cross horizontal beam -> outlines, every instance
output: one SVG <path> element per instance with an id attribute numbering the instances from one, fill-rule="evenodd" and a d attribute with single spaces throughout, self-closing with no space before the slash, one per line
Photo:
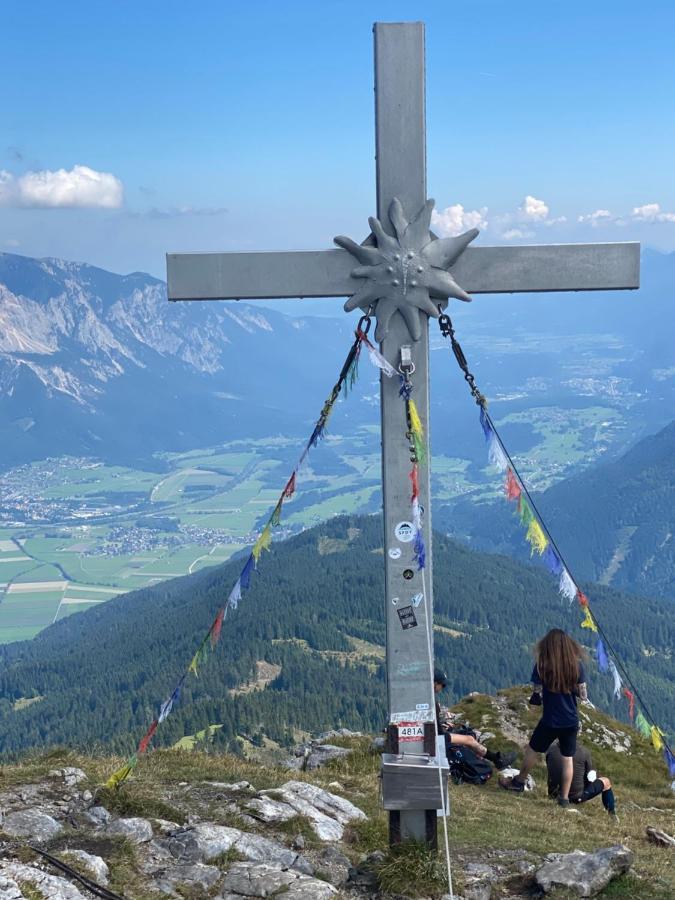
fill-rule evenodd
<path id="1" fill-rule="evenodd" d="M 249 299 L 349 296 L 354 293 L 359 282 L 350 276 L 355 260 L 344 250 L 321 251 L 172 253 L 167 255 L 168 295 L 170 300 Z M 639 285 L 640 243 L 618 243 L 476 247 L 467 249 L 452 270 L 455 280 L 470 293 L 497 293 L 637 289 Z"/>

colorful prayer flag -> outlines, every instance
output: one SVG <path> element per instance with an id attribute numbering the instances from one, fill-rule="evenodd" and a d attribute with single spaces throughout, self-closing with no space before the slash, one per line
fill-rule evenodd
<path id="1" fill-rule="evenodd" d="M 576 596 L 580 606 L 588 608 L 589 603 L 587 596 L 578 588 Z"/>
<path id="2" fill-rule="evenodd" d="M 548 540 L 537 520 L 534 517 L 529 523 L 526 535 L 526 540 L 530 543 L 531 549 L 531 556 L 536 552 L 541 556 L 548 545 Z"/>
<path id="3" fill-rule="evenodd" d="M 118 788 L 129 775 L 137 765 L 137 755 L 133 754 L 125 764 L 120 769 L 113 773 L 105 783 L 105 787 L 110 790 Z"/>
<path id="4" fill-rule="evenodd" d="M 577 587 L 566 568 L 563 566 L 560 577 L 559 586 L 559 592 L 571 602 L 575 599 L 577 592 Z"/>
<path id="5" fill-rule="evenodd" d="M 158 719 L 155 719 L 144 736 L 139 743 L 137 753 L 142 754 L 146 752 L 159 724 Z"/>
<path id="6" fill-rule="evenodd" d="M 609 662 L 609 669 L 614 681 L 613 689 L 615 698 L 620 698 L 622 690 L 622 681 L 614 662 L 610 657 Z"/>
<path id="7" fill-rule="evenodd" d="M 486 441 L 488 441 L 493 433 L 493 430 L 486 413 L 484 408 L 481 404 L 479 416 L 480 422 L 484 435 Z"/>
<path id="8" fill-rule="evenodd" d="M 654 749 L 658 752 L 663 749 L 664 745 L 663 737 L 665 737 L 665 733 L 656 725 L 653 725 L 650 730 L 651 738 Z"/>
<path id="9" fill-rule="evenodd" d="M 504 486 L 507 500 L 511 501 L 520 499 L 521 493 L 521 489 L 518 481 L 510 467 L 507 467 L 507 475 Z"/>
<path id="10" fill-rule="evenodd" d="M 285 486 L 283 492 L 283 499 L 290 499 L 293 495 L 295 491 L 296 487 L 296 471 L 294 471 Z"/>
<path id="11" fill-rule="evenodd" d="M 551 544 L 549 544 L 546 549 L 543 555 L 543 561 L 550 573 L 555 576 L 560 576 L 562 569 L 562 563 L 557 553 Z"/>
<path id="12" fill-rule="evenodd" d="M 634 721 L 635 709 L 635 697 L 632 691 L 627 688 L 623 688 L 623 695 L 627 698 L 629 705 L 629 718 L 632 723 Z"/>
<path id="13" fill-rule="evenodd" d="M 588 606 L 584 606 L 584 619 L 581 624 L 581 628 L 587 628 L 597 633 L 597 627 L 592 617 L 590 610 Z"/>
<path id="14" fill-rule="evenodd" d="M 663 755 L 671 777 L 675 777 L 675 757 L 668 746 L 665 745 Z"/>
<path id="15" fill-rule="evenodd" d="M 264 550 L 269 550 L 272 542 L 271 526 L 269 522 L 265 527 L 255 543 L 252 551 L 252 555 L 256 563 Z"/>
<path id="16" fill-rule="evenodd" d="M 639 732 L 645 737 L 650 737 L 651 731 L 649 724 L 644 716 L 641 711 L 638 711 L 635 722 L 636 727 Z"/>
<path id="17" fill-rule="evenodd" d="M 221 634 L 225 613 L 225 608 L 221 608 L 218 613 L 211 627 L 210 634 L 210 638 L 212 649 L 218 643 Z"/>
<path id="18" fill-rule="evenodd" d="M 601 638 L 598 638 L 596 645 L 596 654 L 598 665 L 600 672 L 604 673 L 609 670 L 609 659 L 603 642 Z"/>
<path id="19" fill-rule="evenodd" d="M 242 592 L 241 579 L 238 579 L 232 589 L 227 602 L 227 606 L 234 610 L 236 610 L 242 597 Z"/>
<path id="20" fill-rule="evenodd" d="M 241 588 L 245 590 L 249 589 L 250 585 L 251 574 L 254 568 L 255 562 L 253 555 L 250 555 L 240 575 L 239 581 Z"/>
<path id="21" fill-rule="evenodd" d="M 524 496 L 520 498 L 519 507 L 519 513 L 521 525 L 525 527 L 529 527 L 530 522 L 534 520 L 534 516 L 526 498 Z"/>

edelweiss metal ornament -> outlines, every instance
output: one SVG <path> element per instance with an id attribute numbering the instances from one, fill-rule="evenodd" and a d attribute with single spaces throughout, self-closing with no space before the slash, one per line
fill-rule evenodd
<path id="1" fill-rule="evenodd" d="M 439 302 L 443 307 L 450 296 L 470 303 L 471 298 L 455 281 L 447 269 L 453 265 L 467 246 L 480 233 L 476 228 L 454 238 L 436 239 L 430 234 L 430 222 L 434 201 L 429 199 L 418 213 L 409 221 L 398 198 L 394 198 L 389 208 L 389 217 L 396 236 L 387 235 L 379 219 L 372 217 L 368 221 L 378 246 L 361 245 L 344 236 L 335 237 L 334 242 L 355 257 L 362 265 L 355 268 L 351 273 L 354 278 L 365 279 L 365 283 L 345 302 L 344 310 L 348 312 L 358 308 L 366 310 L 374 306 L 377 319 L 376 340 L 380 342 L 387 336 L 390 319 L 397 310 L 402 314 L 412 339 L 418 342 L 422 332 L 419 314 L 423 312 L 437 319 Z"/>

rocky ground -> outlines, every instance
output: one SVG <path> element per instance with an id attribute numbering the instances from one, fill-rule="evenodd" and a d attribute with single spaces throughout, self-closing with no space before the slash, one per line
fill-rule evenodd
<path id="1" fill-rule="evenodd" d="M 57 753 L 3 768 L 0 780 L 0 900 L 78 900 L 93 897 L 91 881 L 128 900 L 168 897 L 186 900 L 218 900 L 285 895 L 296 898 L 418 897 L 439 898 L 449 893 L 443 862 L 415 846 L 388 851 L 385 819 L 378 805 L 379 752 L 371 738 L 332 733 L 298 750 L 292 771 L 214 754 L 165 751 L 149 754 L 123 789 L 113 793 L 97 787 L 116 761 Z M 539 785 L 525 799 L 500 791 L 494 781 L 484 787 L 452 786 L 449 825 L 455 896 L 471 900 L 528 897 L 625 896 L 645 898 L 672 898 L 673 796 L 657 763 L 635 734 L 593 711 L 588 711 L 583 735 L 603 769 L 620 759 L 632 763 L 635 784 L 618 787 L 620 820 L 610 823 L 599 802 L 565 813 L 552 805 L 541 789 L 541 773 L 534 772 Z M 528 729 L 520 694 L 506 692 L 495 698 L 472 695 L 453 711 L 460 720 L 468 718 L 502 747 Z M 52 860 L 39 855 L 30 847 L 45 850 Z M 56 866 L 59 860 L 71 869 L 65 873 Z"/>

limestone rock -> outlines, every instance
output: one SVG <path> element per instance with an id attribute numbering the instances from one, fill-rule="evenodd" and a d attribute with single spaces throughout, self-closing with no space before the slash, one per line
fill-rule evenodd
<path id="1" fill-rule="evenodd" d="M 265 796 L 253 799 L 245 803 L 245 808 L 252 812 L 255 817 L 267 823 L 273 823 L 284 822 L 298 815 L 298 811 L 288 804 Z"/>
<path id="2" fill-rule="evenodd" d="M 86 874 L 101 885 L 107 886 L 109 878 L 109 867 L 101 857 L 79 849 L 69 849 L 62 852 L 61 856 L 65 857 L 65 861 L 75 860 L 82 864 L 87 870 Z"/>
<path id="3" fill-rule="evenodd" d="M 155 885 L 160 892 L 168 894 L 173 893 L 176 886 L 182 885 L 202 887 L 206 892 L 216 886 L 223 873 L 218 867 L 199 863 L 174 866 L 155 873 Z"/>
<path id="4" fill-rule="evenodd" d="M 290 781 L 282 785 L 282 789 L 290 791 L 309 802 L 317 809 L 336 819 L 340 824 L 345 825 L 352 821 L 363 820 L 367 818 L 364 812 L 349 801 L 335 794 L 308 783 L 297 781 Z"/>
<path id="5" fill-rule="evenodd" d="M 70 787 L 74 786 L 87 779 L 86 773 L 81 769 L 74 767 L 65 767 L 62 769 L 49 770 L 48 777 L 55 778 L 59 778 L 63 779 L 66 785 Z"/>
<path id="6" fill-rule="evenodd" d="M 353 752 L 350 748 L 345 748 L 330 744 L 312 744 L 308 746 L 300 748 L 296 751 L 296 758 L 287 760 L 284 764 L 289 768 L 308 770 L 319 768 L 334 759 L 339 759 L 347 756 Z"/>
<path id="7" fill-rule="evenodd" d="M 101 805 L 95 805 L 80 813 L 78 818 L 85 824 L 95 828 L 103 827 L 109 822 L 112 817 L 108 810 Z"/>
<path id="8" fill-rule="evenodd" d="M 28 883 L 41 893 L 44 900 L 86 900 L 85 896 L 72 884 L 64 878 L 47 873 L 36 867 L 13 861 L 8 861 L 0 863 L 0 900 L 21 900 L 24 896 L 18 886 L 22 883 Z M 17 895 L 15 888 L 20 890 Z"/>
<path id="9" fill-rule="evenodd" d="M 351 865 L 349 858 L 342 852 L 338 846 L 330 845 L 323 849 L 320 855 L 320 869 L 330 883 L 339 887 L 347 882 Z"/>
<path id="10" fill-rule="evenodd" d="M 623 845 L 615 845 L 608 848 L 604 848 L 592 853 L 576 850 L 572 853 L 562 855 L 545 863 L 536 873 L 535 877 L 538 884 L 546 893 L 559 886 L 573 890 L 581 897 L 592 897 L 605 888 L 613 878 L 628 871 L 633 861 L 633 852 Z"/>
<path id="11" fill-rule="evenodd" d="M 35 841 L 42 842 L 52 839 L 62 831 L 62 826 L 51 816 L 39 809 L 32 808 L 9 813 L 5 818 L 2 827 L 4 832 L 14 837 L 27 837 Z"/>
<path id="12" fill-rule="evenodd" d="M 268 897 L 282 892 L 283 896 L 299 900 L 323 900 L 336 894 L 336 889 L 327 883 L 284 868 L 282 864 L 239 862 L 232 865 L 225 878 L 222 890 L 236 897 Z"/>
<path id="13" fill-rule="evenodd" d="M 320 840 L 331 841 L 340 841 L 345 833 L 342 825 L 334 819 L 319 810 L 311 803 L 290 790 L 282 789 L 275 792 L 283 801 L 283 805 L 293 809 L 294 815 L 304 815 L 309 821 L 312 828 Z"/>
<path id="14" fill-rule="evenodd" d="M 213 860 L 221 854 L 233 849 L 251 861 L 268 861 L 289 868 L 293 868 L 311 875 L 313 870 L 309 862 L 293 851 L 272 840 L 233 828 L 206 823 L 202 823 L 181 830 L 164 841 L 157 841 L 159 845 L 167 848 L 174 857 L 192 862 Z"/>
<path id="15" fill-rule="evenodd" d="M 125 837 L 133 843 L 138 844 L 145 843 L 151 841 L 153 836 L 152 825 L 148 820 L 138 817 L 130 817 L 116 820 L 108 824 L 106 828 L 106 834 Z"/>
<path id="16" fill-rule="evenodd" d="M 646 831 L 647 837 L 650 842 L 666 847 L 675 848 L 675 837 L 672 836 L 663 831 L 657 829 L 653 826 L 647 826 Z"/>

